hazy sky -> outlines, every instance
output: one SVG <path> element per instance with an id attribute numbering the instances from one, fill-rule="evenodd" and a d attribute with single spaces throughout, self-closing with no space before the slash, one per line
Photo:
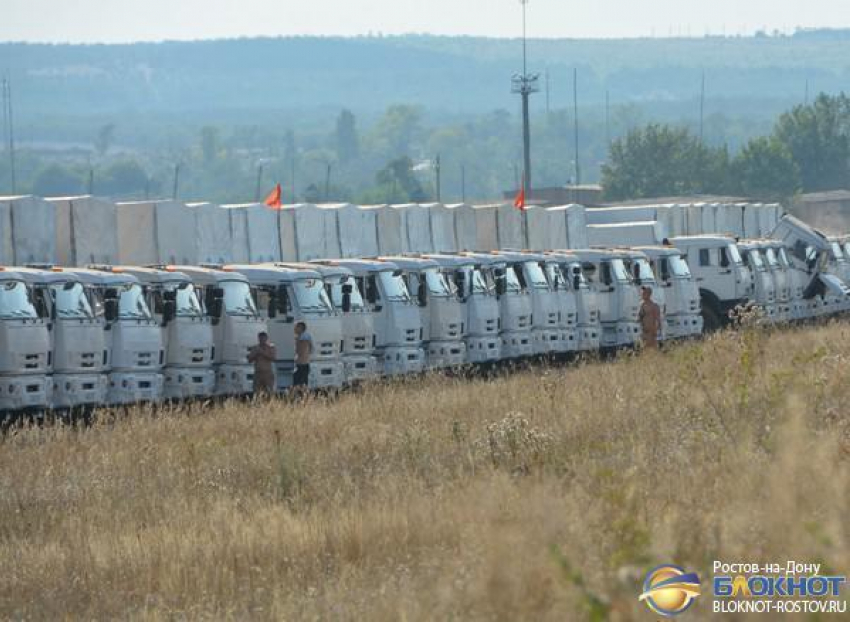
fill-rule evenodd
<path id="1" fill-rule="evenodd" d="M 387 34 L 419 32 L 497 36 L 516 36 L 521 30 L 520 0 L 97 0 L 0 0 L 0 40 L 99 42 L 276 35 L 351 35 L 383 32 Z M 654 36 L 750 33 L 758 29 L 790 31 L 797 27 L 825 26 L 850 27 L 850 0 L 531 0 L 528 9 L 528 35 L 543 37 L 581 37 Z"/>

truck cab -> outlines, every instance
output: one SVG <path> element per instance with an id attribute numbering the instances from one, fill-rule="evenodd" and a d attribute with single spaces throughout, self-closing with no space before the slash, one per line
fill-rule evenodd
<path id="1" fill-rule="evenodd" d="M 294 327 L 297 322 L 304 321 L 313 340 L 313 352 L 311 358 L 309 384 L 311 388 L 333 389 L 342 387 L 345 379 L 342 357 L 343 337 L 341 320 L 334 310 L 320 274 L 314 269 L 300 268 L 288 268 L 273 264 L 233 264 L 225 268 L 244 275 L 257 293 L 257 306 L 262 318 L 266 321 L 270 338 L 277 348 L 277 358 L 275 365 L 277 387 L 280 392 L 292 386 L 295 363 L 295 348 Z"/>
<path id="2" fill-rule="evenodd" d="M 214 348 L 213 367 L 215 374 L 215 395 L 222 396 L 250 395 L 253 390 L 253 365 L 247 359 L 250 348 L 257 343 L 259 333 L 267 331 L 267 325 L 257 309 L 254 293 L 247 279 L 240 273 L 220 267 L 174 266 L 178 271 L 186 275 L 192 282 L 197 293 L 204 302 L 205 311 L 211 322 Z"/>
<path id="3" fill-rule="evenodd" d="M 146 402 L 159 402 L 163 395 L 163 377 L 161 371 L 165 361 L 165 352 L 161 328 L 151 312 L 143 286 L 136 277 L 125 273 L 118 267 L 98 266 L 91 269 L 69 268 L 64 269 L 74 274 L 94 292 L 96 299 L 95 305 L 103 309 L 105 343 L 108 355 L 108 375 L 106 403 L 110 405 L 123 405 Z"/>
<path id="4" fill-rule="evenodd" d="M 98 313 L 97 297 L 95 292 L 72 273 L 57 267 L 48 266 L 42 269 L 34 268 L 20 268 L 16 271 L 22 276 L 32 290 L 37 308 L 41 308 L 49 319 L 50 347 L 52 354 L 52 408 L 58 410 L 95 407 L 103 404 L 106 398 L 108 357 L 104 334 L 105 320 L 102 313 Z"/>
<path id="5" fill-rule="evenodd" d="M 12 270 L 0 268 L 0 418 L 9 419 L 23 411 L 41 411 L 50 407 L 52 400 L 52 383 L 49 376 L 52 363 L 51 339 L 49 326 L 51 322 L 47 309 L 43 306 L 36 307 L 34 291 L 23 276 Z"/>
<path id="6" fill-rule="evenodd" d="M 676 236 L 669 239 L 670 244 L 677 249 L 686 257 L 688 265 L 699 289 L 701 313 L 704 331 L 714 331 L 728 325 L 731 321 L 730 312 L 736 308 L 746 304 L 754 295 L 754 285 L 750 271 L 744 263 L 734 239 L 729 236 L 719 235 Z"/>
<path id="7" fill-rule="evenodd" d="M 813 317 L 815 313 L 812 303 L 804 299 L 804 292 L 807 283 L 804 272 L 794 268 L 789 258 L 787 250 L 781 240 L 767 239 L 764 243 L 772 250 L 784 272 L 788 283 L 789 306 L 790 312 L 789 319 L 793 321 L 803 320 Z"/>
<path id="8" fill-rule="evenodd" d="M 499 304 L 500 322 L 501 353 L 503 359 L 518 359 L 532 356 L 535 352 L 532 336 L 532 305 L 531 296 L 527 288 L 522 285 L 515 270 L 509 268 L 505 258 L 493 253 L 464 252 L 457 253 L 460 256 L 473 259 L 481 265 L 481 271 L 489 287 L 493 289 Z"/>
<path id="9" fill-rule="evenodd" d="M 461 255 L 433 254 L 424 257 L 436 261 L 456 292 L 458 300 L 461 304 L 465 329 L 465 340 L 468 363 L 483 364 L 495 362 L 501 359 L 501 340 L 499 336 L 500 317 L 499 306 L 494 287 L 488 283 L 487 275 L 489 263 L 483 264 L 481 260 Z"/>
<path id="10" fill-rule="evenodd" d="M 419 310 L 410 295 L 400 269 L 394 263 L 370 259 L 341 259 L 334 262 L 348 269 L 354 274 L 358 290 L 363 294 L 365 310 L 373 315 L 376 339 L 375 352 L 380 370 L 384 375 L 393 376 L 418 373 L 424 371 L 425 355 L 422 346 L 423 327 Z"/>
<path id="11" fill-rule="evenodd" d="M 831 235 L 828 239 L 830 250 L 828 254 L 829 260 L 827 272 L 834 275 L 846 284 L 850 284 L 850 256 L 846 255 L 840 238 Z M 850 297 L 847 297 L 839 303 L 839 311 L 847 311 L 850 307 Z"/>
<path id="12" fill-rule="evenodd" d="M 558 264 L 569 288 L 575 298 L 577 319 L 577 350 L 581 352 L 594 352 L 600 349 L 601 328 L 598 301 L 596 292 L 588 283 L 581 268 L 581 263 L 578 257 L 568 250 L 558 250 L 545 253 L 554 259 Z"/>
<path id="13" fill-rule="evenodd" d="M 754 240 L 745 240 L 738 243 L 738 248 L 745 266 L 749 268 L 754 285 L 754 302 L 763 309 L 769 322 L 777 322 L 777 303 L 774 277 L 768 267 L 759 242 Z"/>
<path id="14" fill-rule="evenodd" d="M 702 334 L 703 320 L 700 311 L 700 299 L 698 287 L 691 273 L 686 259 L 678 249 L 668 246 L 643 246 L 635 249 L 645 254 L 656 277 L 657 288 L 664 293 L 665 309 L 664 319 L 666 339 L 684 339 Z"/>
<path id="15" fill-rule="evenodd" d="M 599 308 L 601 328 L 600 349 L 611 349 L 634 346 L 639 342 L 641 333 L 638 318 L 640 303 L 639 293 L 624 263 L 625 256 L 621 252 L 605 249 L 584 249 L 572 251 L 580 260 L 584 275 L 591 287 L 595 288 Z"/>
<path id="16" fill-rule="evenodd" d="M 345 372 L 345 380 L 348 384 L 375 378 L 378 374 L 378 367 L 374 351 L 376 340 L 374 313 L 366 305 L 361 291 L 352 271 L 331 260 L 320 260 L 304 265 L 319 272 L 323 279 L 328 296 L 337 314 L 341 318 L 344 338 L 342 352 L 343 363 Z"/>
<path id="17" fill-rule="evenodd" d="M 532 305 L 532 315 L 531 328 L 534 355 L 546 355 L 568 352 L 568 345 L 562 341 L 559 297 L 548 279 L 544 267 L 547 256 L 540 254 L 515 251 L 494 251 L 495 255 L 506 262 L 508 271 L 514 272 L 521 288 L 530 294 Z"/>
<path id="18" fill-rule="evenodd" d="M 830 272 L 830 255 L 834 255 L 834 249 L 824 234 L 792 216 L 786 214 L 780 220 L 770 237 L 779 241 L 787 248 L 787 256 L 793 269 L 800 272 L 806 285 L 802 296 L 816 317 L 821 317 L 837 313 L 845 308 L 850 291 L 845 283 L 835 274 Z"/>
<path id="19" fill-rule="evenodd" d="M 205 311 L 202 299 L 188 276 L 170 265 L 153 267 L 122 266 L 125 273 L 135 276 L 143 285 L 153 317 L 162 326 L 163 342 L 165 349 L 163 398 L 170 400 L 208 397 L 215 394 L 215 372 L 212 364 L 215 357 L 213 331 L 210 318 Z"/>
<path id="20" fill-rule="evenodd" d="M 426 369 L 436 369 L 460 366 L 466 362 L 466 345 L 464 341 L 465 323 L 463 309 L 453 284 L 446 277 L 444 272 L 436 261 L 416 256 L 392 256 L 379 258 L 381 260 L 390 261 L 400 269 L 408 290 L 419 308 L 423 330 L 422 339 L 426 357 Z"/>
<path id="21" fill-rule="evenodd" d="M 578 309 L 577 296 L 570 282 L 569 271 L 562 270 L 560 261 L 554 257 L 544 253 L 540 265 L 544 272 L 551 289 L 556 294 L 558 311 L 559 343 L 559 353 L 577 352 L 579 348 Z"/>

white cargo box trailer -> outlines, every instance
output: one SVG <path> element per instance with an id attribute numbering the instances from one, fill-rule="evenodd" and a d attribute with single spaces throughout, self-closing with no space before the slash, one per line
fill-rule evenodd
<path id="1" fill-rule="evenodd" d="M 245 205 L 223 205 L 219 208 L 226 213 L 228 217 L 231 234 L 232 254 L 232 263 L 249 263 L 249 247 L 247 211 Z"/>
<path id="2" fill-rule="evenodd" d="M 659 245 L 669 236 L 664 224 L 657 221 L 649 221 L 641 222 L 599 225 L 588 225 L 587 231 L 589 247 L 610 248 Z"/>
<path id="3" fill-rule="evenodd" d="M 56 205 L 38 197 L 26 195 L 20 196 L 0 197 L 0 243 L 2 247 L 3 260 L 5 264 L 23 265 L 29 263 L 56 263 Z"/>
<path id="4" fill-rule="evenodd" d="M 54 198 L 47 200 L 55 206 L 56 214 L 56 263 L 65 266 L 82 266 L 90 264 L 113 264 L 119 262 L 118 253 L 117 224 L 115 204 L 108 200 L 87 195 L 85 196 Z"/>
<path id="5" fill-rule="evenodd" d="M 496 209 L 497 215 L 498 249 L 524 249 L 527 245 L 527 241 L 524 212 L 515 207 L 511 204 L 504 203 L 498 205 Z"/>
<path id="6" fill-rule="evenodd" d="M 453 210 L 440 203 L 434 203 L 427 206 L 429 214 L 431 234 L 432 238 L 431 243 L 432 250 L 437 253 L 448 252 L 454 252 L 458 249 Z"/>
<path id="7" fill-rule="evenodd" d="M 470 205 L 465 203 L 446 206 L 453 214 L 457 248 L 459 251 L 468 250 L 477 250 L 478 242 L 476 220 L 474 208 Z"/>
<path id="8" fill-rule="evenodd" d="M 497 216 L 497 206 L 493 205 L 481 205 L 473 207 L 474 211 L 476 228 L 476 250 L 481 251 L 497 250 L 499 246 Z"/>
<path id="9" fill-rule="evenodd" d="M 186 204 L 194 214 L 196 240 L 198 251 L 198 262 L 220 264 L 230 263 L 234 261 L 233 252 L 233 241 L 231 233 L 230 213 L 213 203 L 205 202 Z"/>
<path id="10" fill-rule="evenodd" d="M 121 202 L 116 204 L 116 216 L 117 220 L 119 261 L 125 264 L 136 265 L 165 264 L 196 264 L 198 260 L 197 241 L 194 232 L 195 223 L 193 211 L 183 203 L 171 200 Z"/>

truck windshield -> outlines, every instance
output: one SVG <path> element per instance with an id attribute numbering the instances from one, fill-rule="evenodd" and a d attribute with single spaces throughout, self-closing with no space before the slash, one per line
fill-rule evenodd
<path id="1" fill-rule="evenodd" d="M 575 263 L 571 264 L 568 264 L 564 273 L 579 277 L 579 289 L 588 289 L 589 287 L 588 282 L 583 271 L 581 269 L 581 263 Z M 578 268 L 578 272 L 576 274 L 575 269 Z M 572 288 L 572 280 L 570 280 L 571 286 Z"/>
<path id="2" fill-rule="evenodd" d="M 753 266 L 759 271 L 765 271 L 765 266 L 761 258 L 761 254 L 756 250 L 752 250 L 747 252 L 748 257 Z"/>
<path id="3" fill-rule="evenodd" d="M 521 291 L 521 286 L 519 281 L 514 270 L 509 268 L 504 268 L 506 287 L 506 291 L 517 293 Z"/>
<path id="4" fill-rule="evenodd" d="M 566 285 L 560 268 L 557 264 L 551 263 L 545 263 L 545 269 L 546 275 L 550 284 L 553 289 L 556 287 L 559 289 L 566 289 Z"/>
<path id="5" fill-rule="evenodd" d="M 691 275 L 688 265 L 683 256 L 677 255 L 667 257 L 670 270 L 673 276 L 680 277 L 689 278 Z"/>
<path id="6" fill-rule="evenodd" d="M 543 271 L 538 263 L 529 261 L 524 263 L 525 271 L 529 282 L 535 289 L 549 289 L 549 284 Z"/>
<path id="7" fill-rule="evenodd" d="M 176 290 L 176 315 L 179 317 L 199 317 L 203 315 L 203 310 L 199 299 L 193 285 L 190 283 L 179 285 Z"/>
<path id="8" fill-rule="evenodd" d="M 629 282 L 630 280 L 629 276 L 622 259 L 612 259 L 610 263 L 614 277 L 619 281 L 625 282 Z"/>
<path id="9" fill-rule="evenodd" d="M 476 268 L 472 270 L 467 269 L 466 273 L 468 277 L 471 272 L 472 278 L 472 292 L 475 294 L 487 294 L 491 293 L 491 289 L 488 285 L 488 282 L 481 270 Z"/>
<path id="10" fill-rule="evenodd" d="M 727 246 L 727 251 L 732 261 L 737 265 L 741 265 L 743 262 L 741 255 L 738 248 L 735 244 L 731 244 Z"/>
<path id="11" fill-rule="evenodd" d="M 244 316 L 257 316 L 258 314 L 249 284 L 241 281 L 224 281 L 219 284 L 224 293 L 224 306 L 225 312 L 229 315 Z"/>
<path id="12" fill-rule="evenodd" d="M 437 297 L 449 297 L 453 295 L 443 273 L 437 268 L 425 269 L 425 279 L 430 295 Z"/>
<path id="13" fill-rule="evenodd" d="M 319 279 L 302 279 L 294 282 L 295 296 L 300 310 L 308 312 L 330 313 L 332 309 L 331 303 L 323 284 Z"/>
<path id="14" fill-rule="evenodd" d="M 151 319 L 151 312 L 145 300 L 144 293 L 141 286 L 136 283 L 128 283 L 121 287 L 119 295 L 119 319 Z"/>
<path id="15" fill-rule="evenodd" d="M 388 300 L 395 301 L 410 302 L 410 297 L 409 293 L 401 274 L 397 275 L 389 271 L 379 272 L 379 279 L 384 294 Z"/>
<path id="16" fill-rule="evenodd" d="M 775 250 L 781 266 L 787 269 L 790 269 L 791 265 L 785 250 L 785 248 L 779 248 Z"/>
<path id="17" fill-rule="evenodd" d="M 352 310 L 362 310 L 364 307 L 363 298 L 353 276 L 346 276 L 341 279 L 336 279 L 331 285 L 331 298 L 335 308 L 341 309 L 343 305 L 343 286 L 347 285 L 351 287 L 350 301 Z"/>
<path id="18" fill-rule="evenodd" d="M 4 281 L 0 287 L 0 318 L 5 319 L 34 319 L 38 317 L 35 308 L 30 299 L 30 293 L 24 282 L 20 281 Z"/>
<path id="19" fill-rule="evenodd" d="M 642 282 L 655 282 L 655 276 L 647 259 L 642 258 L 638 258 L 634 261 L 637 268 L 636 272 Z"/>
<path id="20" fill-rule="evenodd" d="M 848 241 L 843 244 L 843 249 L 847 257 L 850 257 L 850 241 Z"/>
<path id="21" fill-rule="evenodd" d="M 830 244 L 832 251 L 833 256 L 836 262 L 843 262 L 845 259 L 840 244 L 836 242 L 833 242 Z"/>
<path id="22" fill-rule="evenodd" d="M 50 289 L 52 293 L 57 317 L 61 319 L 83 319 L 95 317 L 83 285 L 79 283 L 68 282 L 66 283 L 50 285 Z"/>

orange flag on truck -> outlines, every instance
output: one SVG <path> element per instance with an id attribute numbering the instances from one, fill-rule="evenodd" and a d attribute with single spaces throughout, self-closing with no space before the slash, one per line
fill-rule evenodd
<path id="1" fill-rule="evenodd" d="M 281 184 L 277 183 L 275 187 L 267 197 L 264 201 L 265 205 L 273 209 L 281 209 L 282 205 L 281 198 L 282 200 L 282 193 Z"/>
<path id="2" fill-rule="evenodd" d="M 525 193 L 524 182 L 516 196 L 514 200 L 513 206 L 521 211 L 525 211 Z"/>

